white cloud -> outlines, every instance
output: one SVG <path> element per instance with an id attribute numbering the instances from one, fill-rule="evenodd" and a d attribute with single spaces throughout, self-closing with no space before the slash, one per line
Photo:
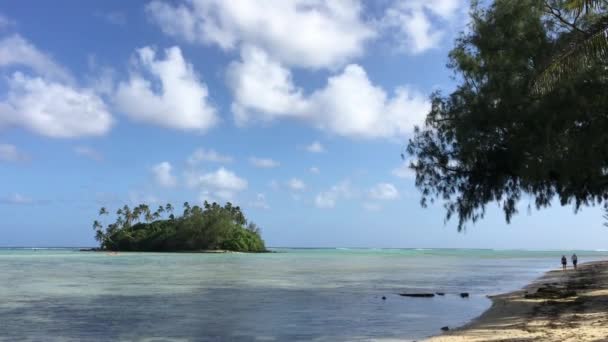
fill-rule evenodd
<path id="1" fill-rule="evenodd" d="M 208 90 L 206 85 L 201 81 L 190 63 L 185 60 L 179 47 L 173 47 L 165 50 L 165 59 L 157 58 L 155 50 L 149 47 L 145 47 L 137 50 L 135 58 L 135 64 L 140 71 L 134 71 L 128 82 L 122 82 L 118 85 L 115 96 L 117 107 L 135 121 L 145 122 L 180 130 L 191 130 L 203 132 L 215 125 L 218 121 L 216 110 L 208 101 Z M 154 78 L 150 80 L 144 77 L 143 72 L 150 75 Z M 158 87 L 153 84 L 158 82 Z"/>
<path id="2" fill-rule="evenodd" d="M 292 178 L 286 183 L 287 187 L 293 191 L 302 191 L 306 189 L 306 187 L 305 183 L 301 180 L 297 178 Z"/>
<path id="3" fill-rule="evenodd" d="M 46 204 L 50 202 L 51 201 L 45 200 L 35 200 L 31 198 L 18 193 L 15 193 L 11 195 L 3 198 L 0 198 L 0 204 L 19 205 L 42 204 Z"/>
<path id="4" fill-rule="evenodd" d="M 77 155 L 92 159 L 92 160 L 99 161 L 103 161 L 103 158 L 104 159 L 102 154 L 96 150 L 90 147 L 86 146 L 76 146 L 75 148 L 74 146 L 74 151 Z"/>
<path id="5" fill-rule="evenodd" d="M 383 200 L 393 200 L 399 198 L 399 193 L 395 186 L 389 183 L 379 183 L 370 189 L 369 194 L 372 199 Z"/>
<path id="6" fill-rule="evenodd" d="M 7 199 L 8 201 L 9 202 L 15 204 L 28 204 L 33 203 L 33 199 L 29 198 L 17 193 L 15 193 Z"/>
<path id="7" fill-rule="evenodd" d="M 306 149 L 307 151 L 313 153 L 321 153 L 325 152 L 325 148 L 324 147 L 320 142 L 316 141 L 315 141 L 306 147 Z"/>
<path id="8" fill-rule="evenodd" d="M 312 167 L 308 170 L 312 173 L 315 174 L 320 174 L 320 169 L 317 167 Z"/>
<path id="9" fill-rule="evenodd" d="M 412 132 L 414 125 L 422 123 L 430 107 L 430 105 L 425 96 L 403 87 L 396 89 L 394 95 L 389 97 L 381 87 L 372 84 L 363 68 L 357 65 L 349 65 L 344 69 L 343 73 L 329 78 L 326 87 L 313 93 L 310 98 L 310 106 L 309 110 L 316 126 L 320 128 L 342 136 L 369 138 L 383 138 L 397 137 Z"/>
<path id="10" fill-rule="evenodd" d="M 231 163 L 234 159 L 230 156 L 221 154 L 214 150 L 210 149 L 199 148 L 195 150 L 191 156 L 187 160 L 188 164 L 192 165 L 196 165 L 200 163 L 205 161 L 209 162 L 224 163 Z"/>
<path id="11" fill-rule="evenodd" d="M 279 162 L 271 159 L 266 158 L 262 158 L 252 157 L 249 160 L 252 165 L 258 168 L 275 168 L 281 165 Z"/>
<path id="12" fill-rule="evenodd" d="M 302 91 L 293 85 L 290 71 L 271 59 L 264 51 L 253 47 L 245 47 L 241 52 L 241 61 L 231 63 L 228 68 L 227 77 L 227 82 L 233 93 L 234 99 L 232 105 L 232 110 L 237 124 L 242 125 L 246 123 L 253 117 L 259 120 L 268 121 L 282 117 L 299 117 L 303 115 L 306 104 L 303 98 Z"/>
<path id="13" fill-rule="evenodd" d="M 26 154 L 22 152 L 14 145 L 10 144 L 6 144 L 0 143 L 0 161 L 11 162 L 20 162 L 28 160 L 30 158 Z"/>
<path id="14" fill-rule="evenodd" d="M 291 84 L 291 76 L 287 74 L 280 77 L 271 77 L 272 82 L 267 82 L 262 71 L 253 68 L 239 75 L 240 79 L 250 79 L 252 85 L 247 92 L 247 101 L 242 94 L 244 89 L 235 86 L 235 82 L 230 83 L 236 100 L 232 106 L 236 121 L 242 123 L 256 120 L 267 121 L 286 117 L 295 118 L 308 122 L 320 129 L 342 136 L 366 138 L 395 138 L 410 133 L 415 125 L 422 123 L 430 108 L 430 103 L 425 96 L 406 87 L 397 87 L 392 95 L 387 94 L 380 86 L 372 84 L 362 66 L 353 64 L 347 66 L 342 73 L 330 77 L 325 87 L 317 90 L 307 97 Z M 263 87 L 262 96 L 256 96 L 254 84 Z M 281 68 L 278 64 L 272 68 Z"/>
<path id="15" fill-rule="evenodd" d="M 450 28 L 450 22 L 454 20 L 459 12 L 463 8 L 463 4 L 461 0 L 397 0 L 390 7 L 386 9 L 385 16 L 381 20 L 381 26 L 388 30 L 394 39 L 398 49 L 410 54 L 420 54 L 430 49 L 437 48 L 443 37 Z"/>
<path id="16" fill-rule="evenodd" d="M 343 199 L 351 198 L 354 194 L 354 190 L 353 190 L 349 181 L 343 181 L 333 186 L 329 190 L 319 193 L 315 198 L 315 205 L 319 208 L 325 209 L 334 208 L 338 200 Z"/>
<path id="17" fill-rule="evenodd" d="M 155 180 L 160 186 L 169 188 L 177 185 L 177 181 L 176 177 L 172 173 L 172 167 L 170 163 L 165 161 L 153 166 L 152 170 Z"/>
<path id="18" fill-rule="evenodd" d="M 199 174 L 191 173 L 187 175 L 187 184 L 191 187 L 201 189 L 202 198 L 209 199 L 219 198 L 225 200 L 232 200 L 236 194 L 246 189 L 248 185 L 247 181 L 239 177 L 233 172 L 222 167 L 214 172 Z"/>
<path id="19" fill-rule="evenodd" d="M 365 42 L 375 36 L 373 28 L 361 18 L 362 6 L 358 0 L 342 0 L 329 2 L 320 0 L 255 0 L 247 1 L 195 0 L 185 3 L 173 5 L 167 2 L 156 0 L 146 5 L 146 12 L 160 27 L 165 34 L 178 37 L 192 43 L 216 44 L 227 51 L 245 45 L 255 45 L 267 51 L 285 65 L 312 68 L 335 67 L 363 54 Z"/>
<path id="20" fill-rule="evenodd" d="M 46 136 L 60 138 L 67 138 L 85 136 L 101 136 L 109 131 L 113 122 L 112 117 L 101 98 L 88 89 L 79 89 L 37 77 L 30 77 L 16 71 L 8 81 L 9 90 L 5 100 L 0 103 L 0 125 L 13 125 L 23 127 L 33 132 Z"/>
<path id="21" fill-rule="evenodd" d="M 24 66 L 49 79 L 55 81 L 60 81 L 69 83 L 73 83 L 73 78 L 67 70 L 55 62 L 51 56 L 42 52 L 29 42 L 17 34 L 6 37 L 0 40 L 0 67 L 13 66 Z"/>
<path id="22" fill-rule="evenodd" d="M 265 195 L 263 193 L 259 193 L 256 195 L 256 199 L 254 201 L 250 202 L 250 206 L 261 209 L 270 209 L 270 207 L 267 202 L 266 199 Z"/>
<path id="23" fill-rule="evenodd" d="M 410 161 L 405 161 L 398 167 L 393 169 L 391 172 L 394 176 L 400 178 L 411 179 L 415 178 L 415 172 L 411 169 L 409 167 Z"/>

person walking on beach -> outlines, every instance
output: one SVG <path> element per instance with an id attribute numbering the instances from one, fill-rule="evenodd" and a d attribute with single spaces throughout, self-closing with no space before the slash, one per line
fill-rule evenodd
<path id="1" fill-rule="evenodd" d="M 561 261 L 563 269 L 563 271 L 566 271 L 567 259 L 565 256 L 566 255 L 562 255 Z"/>
<path id="2" fill-rule="evenodd" d="M 574 253 L 571 258 L 571 259 L 573 266 L 574 270 L 578 269 L 577 268 L 577 261 L 578 263 L 577 255 Z"/>

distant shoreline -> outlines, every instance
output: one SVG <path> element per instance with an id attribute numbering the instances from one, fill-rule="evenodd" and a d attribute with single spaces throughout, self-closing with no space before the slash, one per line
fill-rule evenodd
<path id="1" fill-rule="evenodd" d="M 114 253 L 114 254 L 121 253 L 183 253 L 206 254 L 250 254 L 271 253 L 275 253 L 269 250 L 265 251 L 255 252 L 245 252 L 226 250 L 194 250 L 172 251 L 131 251 L 111 250 L 107 250 L 96 248 L 81 248 L 77 251 L 84 252 L 91 252 Z"/>
<path id="2" fill-rule="evenodd" d="M 574 272 L 570 264 L 566 273 L 560 269 L 550 271 L 520 290 L 489 297 L 493 302 L 492 306 L 480 316 L 464 326 L 425 340 L 429 342 L 448 342 L 507 341 L 530 341 L 534 340 L 545 341 L 598 341 L 608 336 L 608 313 L 605 309 L 608 305 L 608 261 L 596 261 L 583 264 Z"/>

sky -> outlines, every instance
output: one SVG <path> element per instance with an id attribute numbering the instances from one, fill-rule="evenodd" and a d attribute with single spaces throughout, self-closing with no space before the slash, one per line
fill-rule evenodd
<path id="1" fill-rule="evenodd" d="M 468 2 L 460 0 L 385 0 L 370 2 L 354 0 L 287 0 L 93 1 L 61 0 L 50 2 L 26 0 L 0 3 L 0 242 L 0 246 L 94 246 L 92 224 L 101 205 L 113 212 L 124 204 L 200 204 L 203 200 L 234 203 L 242 207 L 249 219 L 261 226 L 268 246 L 317 247 L 389 247 L 412 248 L 435 247 L 548 249 L 608 249 L 608 236 L 600 208 L 585 208 L 576 215 L 571 207 L 527 211 L 528 200 L 522 200 L 520 213 L 507 225 L 499 207 L 490 204 L 486 217 L 458 234 L 455 221 L 445 222 L 441 204 L 421 209 L 412 171 L 400 157 L 415 126 L 423 124 L 432 91 L 450 92 L 456 86 L 452 71 L 447 68 L 448 54 L 459 33 L 466 29 Z"/>

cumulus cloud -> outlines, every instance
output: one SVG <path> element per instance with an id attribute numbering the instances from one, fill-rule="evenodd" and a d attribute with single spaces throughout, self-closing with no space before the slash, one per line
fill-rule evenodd
<path id="1" fill-rule="evenodd" d="M 14 34 L 0 40 L 0 67 L 13 66 L 23 66 L 29 68 L 39 74 L 51 80 L 69 83 L 73 83 L 73 79 L 69 71 L 54 61 L 51 56 L 39 50 L 32 44 L 18 34 Z"/>
<path id="2" fill-rule="evenodd" d="M 275 168 L 281 165 L 279 162 L 272 159 L 267 158 L 263 158 L 251 157 L 249 160 L 252 165 L 258 168 Z"/>
<path id="3" fill-rule="evenodd" d="M 230 156 L 221 154 L 216 151 L 212 149 L 199 148 L 194 151 L 192 155 L 188 158 L 187 163 L 191 165 L 196 165 L 202 162 L 229 163 L 231 163 L 234 159 Z"/>
<path id="4" fill-rule="evenodd" d="M 201 189 L 201 199 L 213 200 L 217 198 L 224 200 L 231 200 L 240 192 L 246 189 L 249 183 L 244 179 L 239 177 L 233 172 L 222 167 L 214 172 L 211 172 L 199 174 L 191 173 L 187 175 L 187 184 L 191 187 Z"/>
<path id="5" fill-rule="evenodd" d="M 305 121 L 320 129 L 342 136 L 366 138 L 395 138 L 410 133 L 415 125 L 422 123 L 430 108 L 429 100 L 423 95 L 406 87 L 397 87 L 392 94 L 387 94 L 382 87 L 372 84 L 363 68 L 355 64 L 348 65 L 342 72 L 329 78 L 325 87 L 317 90 L 308 96 L 303 95 L 301 90 L 293 86 L 288 69 L 284 69 L 276 62 L 266 60 L 275 70 L 281 70 L 281 77 L 270 77 L 271 81 L 267 81 L 266 72 L 253 68 L 231 68 L 232 79 L 248 80 L 251 85 L 246 92 L 240 85 L 245 82 L 228 82 L 235 96 L 232 106 L 236 121 L 240 123 L 258 120 L 263 121 L 289 117 Z M 261 96 L 256 96 L 256 90 L 261 88 Z M 250 64 L 247 60 L 243 64 Z"/>
<path id="6" fill-rule="evenodd" d="M 68 138 L 84 136 L 98 136 L 106 134 L 112 126 L 113 119 L 101 98 L 88 89 L 80 89 L 41 78 L 28 76 L 16 71 L 8 81 L 8 93 L 5 100 L 0 103 L 0 125 L 19 126 L 45 136 L 59 138 Z"/>
<path id="7" fill-rule="evenodd" d="M 363 68 L 357 65 L 349 65 L 344 69 L 343 73 L 329 78 L 326 87 L 313 93 L 310 98 L 310 112 L 316 126 L 342 136 L 347 136 L 369 138 L 392 137 L 401 136 L 412 131 L 414 125 L 422 122 L 431 106 L 425 96 L 404 87 L 397 88 L 391 97 L 380 87 L 372 84 Z"/>
<path id="8" fill-rule="evenodd" d="M 310 144 L 311 145 L 306 146 L 306 150 L 309 152 L 314 153 L 321 153 L 325 152 L 325 148 L 324 147 L 320 142 L 316 141 L 315 141 Z"/>
<path id="9" fill-rule="evenodd" d="M 317 0 L 257 0 L 245 1 L 197 0 L 175 4 L 165 1 L 155 0 L 146 5 L 146 12 L 165 34 L 180 38 L 191 43 L 214 44 L 227 51 L 246 45 L 259 46 L 286 65 L 310 68 L 335 67 L 363 54 L 365 42 L 376 35 L 371 25 L 362 19 L 362 4 L 356 0 L 327 1 Z"/>
<path id="10" fill-rule="evenodd" d="M 349 181 L 343 181 L 333 186 L 329 190 L 319 193 L 315 198 L 315 206 L 322 209 L 327 209 L 334 208 L 338 200 L 350 198 L 354 195 L 354 191 Z"/>
<path id="11" fill-rule="evenodd" d="M 258 193 L 254 201 L 250 202 L 250 206 L 255 208 L 264 209 L 270 209 L 270 207 L 267 202 L 266 199 L 265 195 L 262 193 Z"/>
<path id="12" fill-rule="evenodd" d="M 381 200 L 393 200 L 399 198 L 399 192 L 393 184 L 387 183 L 378 183 L 369 190 L 369 195 L 372 199 Z"/>
<path id="13" fill-rule="evenodd" d="M 231 63 L 228 68 L 227 77 L 228 84 L 232 91 L 234 98 L 232 105 L 235 121 L 242 126 L 253 118 L 260 120 L 269 121 L 281 117 L 302 117 L 306 104 L 301 90 L 296 88 L 292 82 L 291 72 L 269 57 L 263 50 L 252 47 L 245 47 L 241 53 L 241 61 Z"/>
<path id="14" fill-rule="evenodd" d="M 74 153 L 80 156 L 88 158 L 97 161 L 103 161 L 103 158 L 104 159 L 102 154 L 96 150 L 90 147 L 86 146 L 77 146 L 73 148 L 74 152 Z"/>
<path id="15" fill-rule="evenodd" d="M 209 103 L 207 86 L 201 82 L 192 65 L 185 60 L 179 47 L 173 47 L 165 50 L 165 59 L 157 58 L 155 50 L 149 46 L 137 50 L 135 57 L 136 70 L 132 72 L 129 81 L 119 83 L 114 97 L 117 107 L 135 121 L 144 122 L 175 129 L 204 132 L 216 124 L 218 120 L 215 107 Z M 144 74 L 150 75 L 152 79 L 147 79 Z"/>
<path id="16" fill-rule="evenodd" d="M 384 27 L 393 38 L 398 47 L 398 49 L 410 54 L 419 54 L 437 47 L 451 25 L 447 25 L 456 18 L 459 10 L 463 8 L 463 4 L 461 0 L 397 0 L 385 11 L 385 15 L 381 20 L 381 26 Z"/>
<path id="17" fill-rule="evenodd" d="M 302 191 L 306 189 L 306 187 L 305 183 L 301 180 L 297 178 L 291 178 L 286 184 L 288 188 L 292 190 L 293 191 Z"/>
<path id="18" fill-rule="evenodd" d="M 172 173 L 172 167 L 170 163 L 165 161 L 158 164 L 152 167 L 152 171 L 155 180 L 160 186 L 169 188 L 177 185 L 177 181 L 176 177 Z"/>
<path id="19" fill-rule="evenodd" d="M 18 149 L 15 145 L 9 144 L 0 143 L 0 161 L 9 162 L 19 162 L 26 161 L 30 158 L 26 154 Z"/>

